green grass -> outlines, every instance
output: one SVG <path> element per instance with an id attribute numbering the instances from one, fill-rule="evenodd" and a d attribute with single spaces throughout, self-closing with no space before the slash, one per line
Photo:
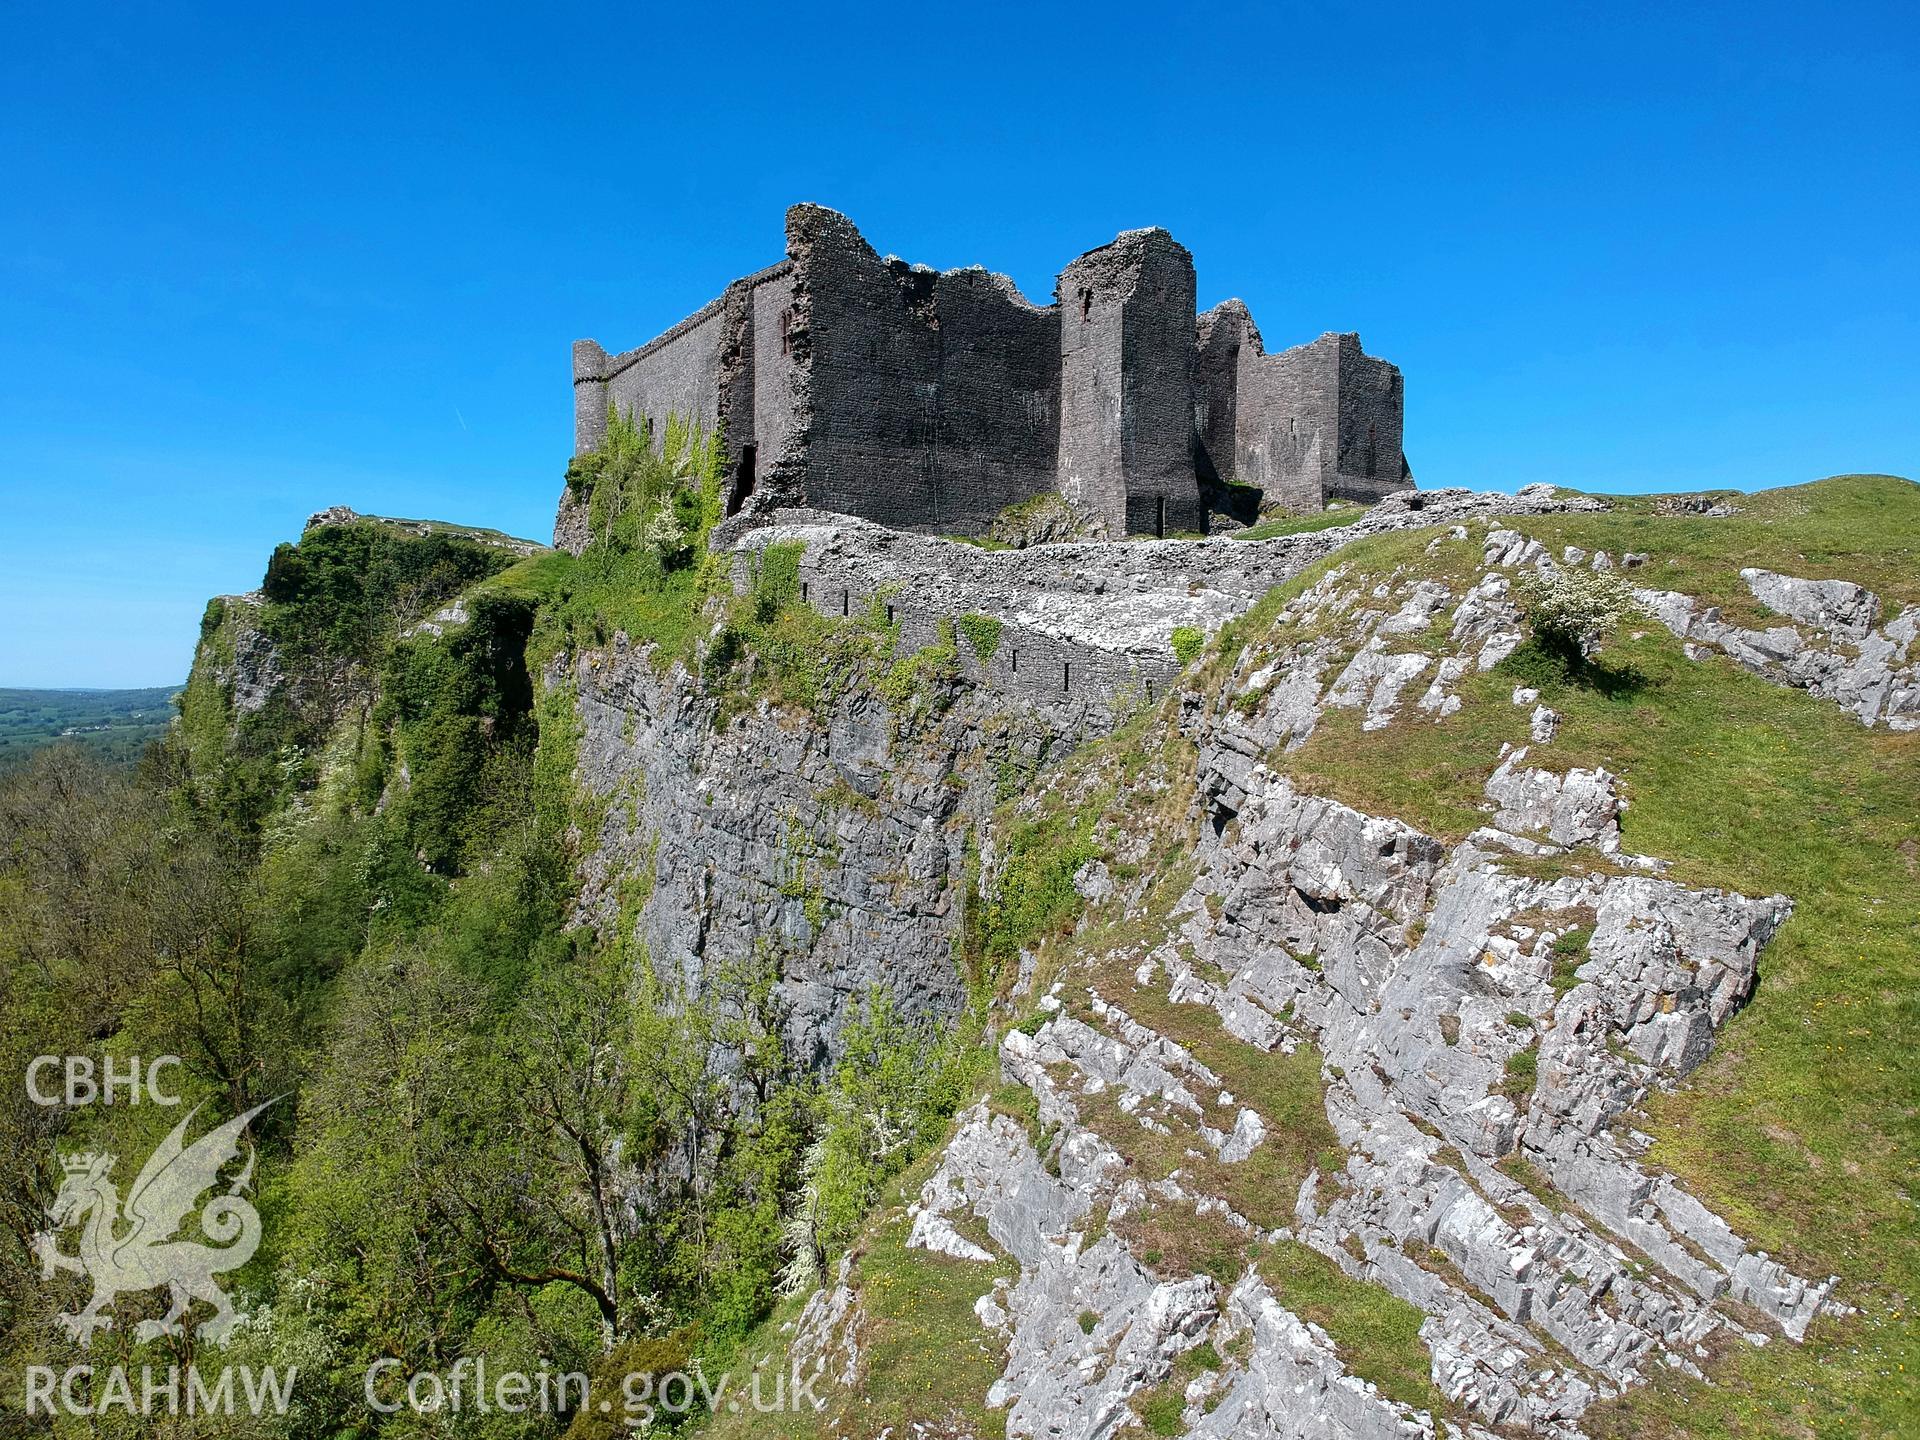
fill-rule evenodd
<path id="1" fill-rule="evenodd" d="M 1367 507 L 1356 505 L 1343 505 L 1337 508 L 1301 515 L 1287 515 L 1275 517 L 1231 534 L 1231 538 L 1250 541 L 1267 540 L 1295 534 L 1310 533 L 1353 523 L 1367 512 Z"/>
<path id="2" fill-rule="evenodd" d="M 1257 1263 L 1259 1271 L 1284 1306 L 1328 1331 L 1346 1368 L 1376 1385 L 1384 1396 L 1444 1416 L 1453 1413 L 1430 1377 L 1430 1356 L 1418 1333 L 1425 1316 L 1418 1308 L 1392 1295 L 1379 1285 L 1349 1277 L 1333 1261 L 1297 1241 L 1283 1240 L 1264 1247 Z"/>
<path id="3" fill-rule="evenodd" d="M 817 1384 L 815 1393 L 828 1403 L 819 1414 L 785 1415 L 743 1413 L 718 1415 L 699 1432 L 713 1440 L 771 1440 L 775 1437 L 835 1436 L 837 1440 L 871 1440 L 879 1435 L 916 1434 L 916 1423 L 936 1434 L 965 1434 L 989 1440 L 1005 1435 L 1004 1411 L 987 1411 L 983 1398 L 1004 1367 L 1004 1348 L 979 1322 L 973 1306 L 1001 1278 L 1014 1278 L 1018 1269 L 1010 1262 L 983 1263 L 956 1260 L 905 1246 L 910 1227 L 904 1210 L 937 1163 L 937 1151 L 915 1162 L 889 1190 L 884 1208 L 860 1244 L 852 1280 L 860 1311 L 861 1367 L 854 1388 Z M 787 1341 L 782 1331 L 800 1310 L 797 1301 L 784 1304 L 734 1354 L 710 1357 L 708 1371 L 730 1362 L 737 1366 L 770 1352 L 784 1365 Z"/>
<path id="4" fill-rule="evenodd" d="M 1722 1031 L 1711 1059 L 1674 1093 L 1655 1096 L 1638 1124 L 1656 1137 L 1651 1163 L 1668 1168 L 1753 1242 L 1812 1277 L 1837 1272 L 1860 1318 L 1817 1323 L 1807 1345 L 1733 1349 L 1715 1364 L 1716 1386 L 1689 1385 L 1668 1375 L 1605 1408 L 1605 1433 L 1625 1435 L 1901 1434 L 1920 1426 L 1920 1339 L 1909 1309 L 1920 1292 L 1920 1221 L 1913 1198 L 1920 1148 L 1911 1060 L 1920 1040 L 1920 738 L 1867 730 L 1830 703 L 1764 682 L 1721 659 L 1692 663 L 1662 626 L 1629 622 L 1602 655 L 1636 682 L 1611 692 L 1550 677 L 1541 698 L 1564 715 L 1558 739 L 1535 755 L 1550 766 L 1601 765 L 1623 777 L 1625 847 L 1671 860 L 1676 881 L 1793 898 L 1796 911 L 1763 956 L 1755 997 Z M 1743 498 L 1744 514 L 1724 519 L 1656 516 L 1652 501 L 1626 501 L 1614 515 L 1554 516 L 1511 522 L 1550 544 L 1652 552 L 1645 581 L 1722 599 L 1735 612 L 1741 565 L 1860 580 L 1895 600 L 1920 599 L 1920 486 L 1862 476 Z M 1465 680 L 1462 711 L 1438 724 L 1409 707 L 1388 728 L 1362 733 L 1354 712 L 1332 712 L 1306 747 L 1269 761 L 1309 788 L 1456 840 L 1484 821 L 1479 792 L 1503 741 L 1525 741 L 1526 713 L 1510 704 L 1512 677 L 1497 673 Z M 1411 562 L 1431 532 L 1370 538 L 1341 556 L 1360 576 Z M 1444 547 L 1420 572 L 1459 565 Z"/>
<path id="5" fill-rule="evenodd" d="M 1662 516 L 1657 496 L 1604 497 L 1614 509 L 1606 514 L 1550 516 L 1509 523 L 1558 549 L 1567 544 L 1610 551 L 1616 560 L 1629 551 L 1650 554 L 1649 564 L 1631 574 L 1636 583 L 1683 591 L 1721 605 L 1731 621 L 1781 623 L 1756 603 L 1737 572 L 1751 565 L 1807 578 L 1841 578 L 1859 582 L 1897 604 L 1920 604 L 1920 485 L 1889 475 L 1838 476 L 1809 484 L 1729 497 L 1740 513 L 1726 517 Z"/>

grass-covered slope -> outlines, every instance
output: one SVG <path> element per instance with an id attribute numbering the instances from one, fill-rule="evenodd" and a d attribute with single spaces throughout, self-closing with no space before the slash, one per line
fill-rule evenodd
<path id="1" fill-rule="evenodd" d="M 1438 723 L 1416 711 L 1364 733 L 1356 711 L 1333 711 L 1304 748 L 1269 759 L 1283 773 L 1369 813 L 1397 816 L 1439 837 L 1459 839 L 1484 822 L 1482 787 L 1506 741 L 1525 742 L 1525 714 L 1510 703 L 1515 684 L 1531 682 L 1564 718 L 1554 744 L 1555 766 L 1600 765 L 1622 777 L 1624 847 L 1671 860 L 1675 880 L 1793 898 L 1796 911 L 1765 954 L 1756 995 L 1723 1033 L 1712 1058 L 1677 1091 L 1657 1097 L 1643 1126 L 1657 1139 L 1651 1161 L 1670 1169 L 1745 1234 L 1808 1274 L 1839 1273 L 1858 1319 L 1819 1322 L 1804 1348 L 1777 1343 L 1722 1356 L 1710 1388 L 1664 1379 L 1588 1420 L 1601 1434 L 1901 1434 L 1920 1424 L 1920 1334 L 1911 1309 L 1920 1292 L 1920 1105 L 1911 1060 L 1920 1045 L 1920 735 L 1868 730 L 1833 704 L 1761 680 L 1724 659 L 1689 660 L 1664 628 L 1644 620 L 1625 626 L 1604 651 L 1621 684 L 1578 683 L 1547 668 L 1496 671 L 1463 683 L 1464 709 Z M 1511 521 L 1557 555 L 1564 546 L 1649 556 L 1635 582 L 1706 597 L 1749 624 L 1765 615 L 1738 576 L 1744 566 L 1866 584 L 1895 609 L 1920 602 L 1920 485 L 1886 476 L 1853 476 L 1729 499 L 1739 510 L 1725 517 L 1670 511 L 1659 497 L 1613 498 L 1611 511 Z M 1442 570 L 1420 532 L 1365 540 L 1335 559 L 1362 572 Z M 1254 637 L 1257 615 L 1241 622 L 1228 642 Z"/>
<path id="2" fill-rule="evenodd" d="M 1515 685 L 1532 685 L 1562 717 L 1550 764 L 1603 767 L 1622 778 L 1624 849 L 1670 860 L 1676 882 L 1792 898 L 1794 914 L 1764 954 L 1756 993 L 1721 1033 L 1709 1062 L 1633 1121 L 1656 1140 L 1647 1163 L 1668 1170 L 1752 1241 L 1808 1276 L 1838 1275 L 1851 1315 L 1817 1320 L 1805 1343 L 1721 1346 L 1706 1363 L 1708 1384 L 1671 1372 L 1587 1413 L 1583 1428 L 1608 1436 L 1896 1436 L 1920 1429 L 1920 1216 L 1915 1215 L 1920 1129 L 1911 1057 L 1920 1043 L 1920 735 L 1867 728 L 1832 703 L 1764 681 L 1718 656 L 1696 660 L 1657 622 L 1632 618 L 1605 641 L 1602 664 L 1573 673 L 1530 648 L 1495 670 L 1460 682 L 1461 709 L 1438 720 L 1408 704 L 1387 726 L 1363 731 L 1359 711 L 1330 709 L 1307 745 L 1265 759 L 1296 784 L 1453 841 L 1486 823 L 1483 788 L 1506 743 L 1526 743 L 1528 711 L 1512 703 Z M 1015 803 L 1003 821 L 1009 849 L 983 942 L 1005 953 L 1034 945 L 1042 981 L 1061 975 L 1070 1011 L 1084 983 L 1186 1047 L 1281 1121 L 1273 1161 L 1311 1156 L 1328 1141 L 1311 1052 L 1270 1056 L 1221 1033 L 1206 1011 L 1173 1004 L 1129 975 L 1154 915 L 1073 931 L 1080 905 L 1066 880 L 1089 858 L 1123 869 L 1113 782 L 1158 756 L 1176 794 L 1194 778 L 1169 705 L 1072 762 L 1085 783 L 1056 782 L 1067 808 Z M 1611 511 L 1506 522 L 1549 546 L 1647 555 L 1634 581 L 1705 597 L 1750 624 L 1765 616 L 1738 575 L 1743 566 L 1863 583 L 1882 595 L 1889 616 L 1920 600 L 1920 485 L 1864 475 L 1730 499 L 1737 513 L 1710 517 L 1650 496 L 1614 500 Z M 1389 1395 L 1454 1420 L 1429 1383 L 1417 1311 L 1291 1241 L 1247 1251 L 1284 1303 L 1328 1330 L 1348 1367 Z M 986 1334 L 965 1305 L 928 1303 L 925 1342 L 957 1359 L 913 1409 L 888 1365 L 862 1371 L 879 1408 L 844 1399 L 810 1420 L 721 1417 L 714 1434 L 880 1434 L 886 1423 L 966 1415 L 977 1433 L 996 1433 L 1003 1413 L 981 1409 L 985 1371 L 971 1359 Z M 1478 569 L 1478 545 L 1437 545 L 1428 530 L 1368 538 L 1297 578 L 1221 634 L 1196 682 L 1252 645 L 1281 656 L 1306 637 L 1277 622 L 1284 603 L 1338 564 L 1363 592 L 1371 578 L 1463 580 Z M 931 1298 L 965 1282 L 966 1263 L 898 1247 L 899 1211 L 880 1217 L 851 1274 L 856 1296 L 902 1267 Z M 1196 1223 L 1182 1236 L 1135 1236 L 1147 1254 L 1196 1272 L 1234 1269 L 1246 1256 Z M 1244 1212 L 1266 1224 L 1284 1223 L 1298 1176 L 1289 1170 L 1239 1193 Z M 1177 869 L 1186 811 L 1165 800 L 1143 863 Z M 1168 1162 L 1139 1127 L 1087 1119 L 1147 1174 Z M 1150 1432 L 1178 1433 L 1178 1400 L 1154 1390 L 1133 1406 Z M 974 1294 L 992 1280 L 975 1268 Z"/>

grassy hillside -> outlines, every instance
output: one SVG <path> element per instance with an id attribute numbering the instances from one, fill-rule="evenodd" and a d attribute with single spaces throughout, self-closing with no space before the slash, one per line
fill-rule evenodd
<path id="1" fill-rule="evenodd" d="M 179 685 L 121 690 L 0 689 L 0 770 L 17 764 L 42 747 L 63 738 L 72 741 L 106 764 L 132 764 L 150 741 L 163 735 L 175 712 L 170 702 Z"/>
<path id="2" fill-rule="evenodd" d="M 1675 1092 L 1656 1097 L 1643 1127 L 1657 1139 L 1652 1156 L 1747 1235 L 1806 1274 L 1840 1274 L 1857 1319 L 1816 1323 L 1806 1347 L 1779 1344 L 1722 1356 L 1711 1388 L 1666 1377 L 1588 1421 L 1605 1435 L 1897 1435 L 1920 1425 L 1920 1335 L 1911 1308 L 1920 1291 L 1920 1224 L 1913 1179 L 1920 1171 L 1920 1126 L 1911 1061 L 1920 1037 L 1920 734 L 1869 730 L 1830 703 L 1767 683 L 1719 657 L 1694 663 L 1658 624 L 1628 624 L 1605 654 L 1630 683 L 1602 689 L 1548 673 L 1523 676 L 1562 717 L 1554 764 L 1603 766 L 1623 778 L 1625 848 L 1672 860 L 1675 880 L 1793 898 L 1794 914 L 1764 956 L 1756 995 L 1724 1031 L 1710 1060 Z M 1891 613 L 1920 600 L 1920 486 L 1889 476 L 1853 476 L 1736 498 L 1737 516 L 1663 515 L 1659 497 L 1617 498 L 1610 513 L 1532 518 L 1512 526 L 1550 545 L 1649 553 L 1644 583 L 1710 597 L 1735 620 L 1762 615 L 1737 573 L 1752 565 L 1812 578 L 1849 578 L 1879 590 Z M 1304 748 L 1269 763 L 1343 801 L 1456 840 L 1485 821 L 1480 792 L 1504 741 L 1525 741 L 1525 714 L 1509 702 L 1516 676 L 1495 672 L 1463 686 L 1464 709 L 1440 724 L 1416 713 L 1364 734 L 1351 712 L 1335 712 Z M 1384 573 L 1399 565 L 1444 572 L 1417 533 L 1368 540 L 1336 561 Z"/>
<path id="3" fill-rule="evenodd" d="M 830 1278 L 850 1253 L 868 1369 L 824 1416 L 721 1415 L 714 1436 L 994 1433 L 1005 1417 L 982 1403 L 1005 1358 L 972 1307 L 1009 1265 L 977 1266 L 906 1248 L 907 1214 L 949 1117 L 976 1094 L 1032 1125 L 1028 1091 L 994 1085 L 986 1036 L 1024 1018 L 1002 988 L 1026 948 L 1072 1007 L 1096 984 L 1188 1047 L 1274 1122 L 1237 1202 L 1265 1227 L 1285 1223 L 1301 1176 L 1331 1144 L 1318 1055 L 1263 1053 L 1133 979 L 1132 960 L 1164 908 L 1076 929 L 1075 869 L 1092 858 L 1184 888 L 1195 771 L 1176 696 L 1067 762 L 1036 810 L 1016 795 L 1000 818 L 997 889 L 969 898 L 963 959 L 977 992 L 965 1023 L 941 1035 L 917 1029 L 870 996 L 839 1066 L 811 1071 L 781 1044 L 770 968 L 707 975 L 708 996 L 664 992 L 626 914 L 602 930 L 568 926 L 580 840 L 599 820 L 575 784 L 578 720 L 554 657 L 605 644 L 616 630 L 658 642 L 657 662 L 703 654 L 712 695 L 804 707 L 854 673 L 883 700 L 940 660 L 899 655 L 878 619 L 830 622 L 799 603 L 778 550 L 739 598 L 701 545 L 719 507 L 716 456 L 687 436 L 678 463 L 628 443 L 575 473 L 597 536 L 585 555 L 514 555 L 443 527 L 327 526 L 275 554 L 260 606 L 210 610 L 184 722 L 137 778 L 52 751 L 0 778 L 0 1065 L 49 1051 L 182 1054 L 184 1088 L 228 1113 L 284 1093 L 260 1134 L 259 1199 L 271 1243 L 242 1276 L 264 1320 L 239 1339 L 235 1358 L 309 1364 L 311 1389 L 284 1434 L 416 1437 L 439 1425 L 367 1416 L 360 1377 L 374 1355 L 443 1370 L 456 1355 L 620 1373 L 655 1355 L 728 1366 L 782 1347 L 803 1299 L 777 1296 L 798 1253 Z M 1665 1375 L 1582 1422 L 1603 1436 L 1889 1436 L 1919 1432 L 1920 1125 L 1911 1068 L 1920 1028 L 1920 738 L 1865 729 L 1831 704 L 1684 651 L 1659 625 L 1631 620 L 1606 642 L 1607 680 L 1525 664 L 1462 681 L 1462 709 L 1439 720 L 1410 706 L 1375 731 L 1333 709 L 1307 746 L 1264 758 L 1296 783 L 1453 840 L 1484 822 L 1481 788 L 1504 743 L 1526 738 L 1514 684 L 1534 683 L 1563 718 L 1553 764 L 1600 764 L 1622 777 L 1626 848 L 1670 859 L 1681 882 L 1790 896 L 1796 907 L 1708 1063 L 1634 1122 L 1656 1137 L 1651 1159 L 1803 1275 L 1839 1274 L 1854 1316 L 1817 1321 L 1806 1345 L 1738 1346 L 1707 1361 L 1711 1385 Z M 1636 579 L 1713 599 L 1734 619 L 1760 616 L 1737 573 L 1745 565 L 1865 582 L 1895 606 L 1920 604 L 1920 486 L 1871 475 L 1734 498 L 1740 513 L 1712 518 L 1637 496 L 1606 512 L 1511 521 L 1546 544 L 1649 554 Z M 55 1116 L 16 1099 L 0 1111 L 0 1147 L 45 1158 L 0 1185 L 0 1345 L 6 1364 L 167 1361 L 159 1346 L 67 1345 L 49 1319 L 73 1294 L 40 1283 L 24 1237 L 49 1200 L 54 1147 L 150 1148 L 162 1117 L 143 1111 Z M 1251 1258 L 1290 1306 L 1329 1330 L 1350 1370 L 1411 1404 L 1435 1405 L 1418 1312 L 1293 1242 L 1223 1248 L 1201 1227 L 1135 1238 L 1150 1252 L 1209 1273 Z M 1425 530 L 1371 536 L 1333 557 L 1355 577 L 1464 579 L 1481 553 Z M 1325 564 L 1272 593 L 1195 658 L 1188 685 L 1214 685 L 1242 648 L 1287 649 L 1281 605 L 1322 576 Z M 263 707 L 239 713 L 217 676 L 265 638 L 288 675 Z M 9 709 L 0 740 L 73 725 L 101 692 L 59 692 L 61 701 Z M 628 1433 L 586 1412 L 473 1428 L 491 1438 Z M 1143 1173 L 1186 1162 L 1120 1127 Z M 1164 1393 L 1141 1401 L 1148 1429 L 1167 1434 Z M 421 625 L 457 597 L 465 618 Z"/>
<path id="4" fill-rule="evenodd" d="M 1907 1436 L 1920 1432 L 1920 1111 L 1911 1057 L 1920 1049 L 1920 734 L 1867 730 L 1838 706 L 1767 683 L 1721 658 L 1689 661 L 1672 634 L 1646 620 L 1625 623 L 1604 649 L 1611 679 L 1511 668 L 1468 679 L 1462 710 L 1439 721 L 1409 705 L 1386 727 L 1364 732 L 1355 711 L 1330 711 L 1307 746 L 1264 758 L 1300 785 L 1453 841 L 1485 822 L 1482 789 L 1504 742 L 1525 743 L 1528 713 L 1511 702 L 1515 684 L 1536 684 L 1562 717 L 1553 766 L 1602 765 L 1622 777 L 1626 848 L 1672 860 L 1674 879 L 1754 894 L 1788 894 L 1795 912 L 1764 956 L 1753 998 L 1722 1032 L 1709 1062 L 1634 1123 L 1656 1137 L 1650 1163 L 1670 1170 L 1747 1236 L 1804 1274 L 1842 1276 L 1841 1296 L 1857 1313 L 1814 1324 L 1805 1345 L 1734 1346 L 1713 1355 L 1710 1384 L 1671 1373 L 1600 1407 L 1582 1420 L 1590 1434 L 1609 1437 Z M 1705 518 L 1642 496 L 1617 499 L 1609 512 L 1511 521 L 1557 551 L 1569 544 L 1652 556 L 1637 578 L 1720 602 L 1731 618 L 1761 614 L 1739 577 L 1742 566 L 1852 579 L 1878 589 L 1891 615 L 1920 600 L 1920 486 L 1884 475 L 1840 478 L 1733 499 L 1739 514 Z M 1295 1309 L 1327 1327 L 1354 1371 L 1413 1403 L 1430 1404 L 1417 1314 L 1377 1287 L 1340 1277 L 1322 1258 L 1290 1242 L 1256 1247 L 1255 1261 Z M 1439 546 L 1422 530 L 1368 538 L 1277 590 L 1222 633 L 1204 670 L 1248 647 L 1285 650 L 1284 600 L 1311 587 L 1334 564 L 1362 587 L 1396 573 L 1460 581 L 1478 566 L 1479 546 Z M 929 1305 L 924 1342 L 956 1363 L 906 1410 L 893 1366 L 875 1363 L 873 1415 L 969 1416 L 983 1429 L 1003 1422 L 979 1409 L 983 1331 L 963 1303 Z M 1270 1104 L 1289 1088 L 1311 1099 L 1318 1079 L 1281 1057 L 1197 1032 L 1164 1029 L 1288 1120 L 1274 1139 L 1304 1154 L 1325 1143 L 1325 1119 L 1315 1107 Z M 1137 949 L 1103 925 L 1073 930 L 1051 913 L 1039 973 L 1101 981 L 1131 1012 L 1165 1026 L 1191 1007 L 1170 1006 L 1125 981 Z M 879 1216 L 854 1273 L 856 1290 L 901 1264 L 928 1296 L 964 1287 L 964 1264 L 897 1248 L 898 1211 Z M 1178 753 L 1171 699 L 1148 726 L 1131 726 L 1074 760 L 1081 773 L 1125 774 L 1146 752 Z M 722 1435 L 879 1435 L 866 1406 L 837 1404 L 817 1419 L 724 1417 L 713 1429 Z M 1032 845 L 1013 833 L 1011 874 L 1048 874 L 1059 836 L 1043 826 Z M 891 1306 L 891 1289 L 876 1288 L 875 1304 Z"/>

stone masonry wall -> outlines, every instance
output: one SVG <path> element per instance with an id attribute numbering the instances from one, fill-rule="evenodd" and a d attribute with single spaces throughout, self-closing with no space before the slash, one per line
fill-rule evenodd
<path id="1" fill-rule="evenodd" d="M 1269 356 L 1244 304 L 1231 300 L 1195 321 L 1193 260 L 1163 229 L 1133 230 L 1072 262 L 1060 275 L 1052 306 L 1031 305 L 1008 279 L 976 268 L 939 272 L 880 257 L 845 216 L 813 204 L 788 210 L 786 260 L 731 285 L 719 298 L 648 344 L 612 357 L 590 339 L 574 345 L 575 451 L 601 444 L 609 401 L 661 428 L 672 413 L 724 431 L 732 511 L 755 491 L 771 506 L 811 505 L 906 530 L 979 535 L 1007 506 L 1057 490 L 1110 537 L 1203 531 L 1224 479 L 1260 487 L 1268 503 L 1303 512 L 1336 497 L 1375 499 L 1409 484 L 1401 444 L 1403 390 L 1398 368 L 1362 353 L 1357 335 L 1333 335 Z"/>
<path id="2" fill-rule="evenodd" d="M 791 295 L 791 263 L 783 261 L 729 285 L 724 293 L 644 346 L 611 356 L 593 340 L 574 341 L 574 452 L 594 450 L 607 433 L 607 406 L 611 400 L 621 413 L 650 420 L 658 437 L 670 415 L 726 430 L 730 473 L 745 446 L 755 444 L 762 414 L 774 432 L 774 444 L 779 444 L 791 402 L 785 371 L 790 368 L 780 343 L 780 316 Z"/>
<path id="3" fill-rule="evenodd" d="M 1309 344 L 1268 356 L 1246 306 L 1234 299 L 1201 316 L 1196 330 L 1195 433 L 1208 470 L 1221 479 L 1260 486 L 1268 503 L 1296 511 L 1316 509 L 1330 498 L 1373 500 L 1409 485 L 1401 447 L 1402 382 L 1397 366 L 1364 354 L 1356 335 L 1328 334 Z"/>
<path id="4" fill-rule="evenodd" d="M 1191 397 L 1193 354 L 1194 273 L 1190 254 L 1162 229 L 1133 231 L 1073 262 L 1060 276 L 1056 292 L 1060 331 L 1061 417 L 1057 483 L 1064 494 L 1101 518 L 1110 534 L 1158 534 L 1205 529 L 1193 461 Z"/>
<path id="5" fill-rule="evenodd" d="M 845 218 L 814 207 L 800 207 L 790 226 L 790 248 L 808 303 L 809 347 L 805 361 L 812 422 L 803 470 L 810 504 L 904 529 L 977 534 L 1006 506 L 1052 489 L 1057 435 L 1057 315 L 1022 299 L 1010 281 L 978 269 L 939 273 L 880 258 Z"/>
<path id="6" fill-rule="evenodd" d="M 1401 372 L 1389 362 L 1363 354 L 1358 335 L 1347 334 L 1336 337 L 1338 360 L 1336 391 L 1338 399 L 1338 448 L 1335 472 L 1322 487 L 1327 498 L 1372 500 L 1410 485 L 1410 474 L 1401 449 L 1404 402 Z"/>
<path id="7" fill-rule="evenodd" d="M 1394 496 L 1352 524 L 1264 541 L 1217 539 L 1044 545 L 1017 551 L 996 551 L 807 509 L 787 509 L 729 522 L 714 535 L 715 549 L 733 552 L 735 587 L 745 589 L 761 551 L 770 544 L 799 542 L 802 599 L 829 619 L 867 614 L 874 605 L 899 629 L 903 655 L 935 642 L 945 625 L 968 613 L 991 616 L 1002 628 L 992 656 L 979 656 L 962 635 L 956 642 L 965 683 L 1021 703 L 1022 709 L 1082 738 L 1103 732 L 1138 706 L 1161 698 L 1179 669 L 1172 647 L 1173 631 L 1186 626 L 1210 634 L 1274 587 L 1361 537 L 1390 530 L 1452 524 L 1498 514 L 1546 513 L 1592 503 L 1556 500 L 1542 488 L 1512 497 L 1451 489 Z"/>

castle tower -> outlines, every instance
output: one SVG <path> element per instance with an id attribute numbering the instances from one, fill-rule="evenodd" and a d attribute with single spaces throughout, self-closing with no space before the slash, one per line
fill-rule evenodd
<path id="1" fill-rule="evenodd" d="M 1169 533 L 1204 529 L 1193 462 L 1191 401 L 1195 281 L 1191 255 L 1163 229 L 1132 231 L 1072 262 L 1060 275 L 1055 291 L 1060 330 L 1060 438 L 1056 470 L 1059 491 L 1104 522 L 1109 535 Z"/>

